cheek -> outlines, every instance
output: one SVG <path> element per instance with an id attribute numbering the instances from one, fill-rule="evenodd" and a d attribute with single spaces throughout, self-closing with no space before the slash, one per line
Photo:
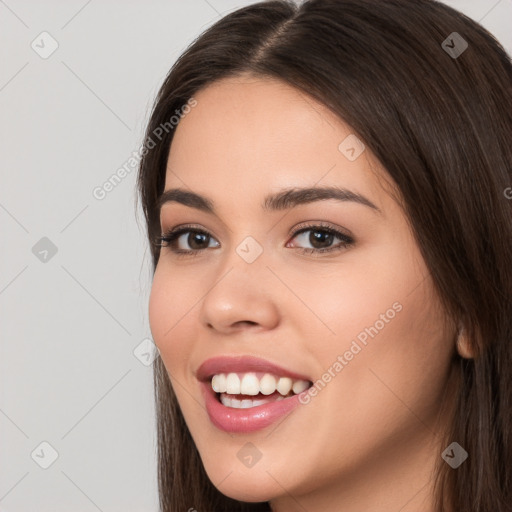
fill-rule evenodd
<path id="1" fill-rule="evenodd" d="M 185 286 L 178 280 L 170 276 L 162 268 L 157 266 L 154 276 L 150 295 L 148 308 L 150 329 L 155 343 L 159 350 L 166 367 L 173 373 L 174 368 L 179 369 L 177 362 L 186 357 L 186 350 L 190 343 L 179 343 L 185 332 L 191 335 L 191 318 L 194 312 L 193 306 L 198 298 L 190 291 L 190 287 Z"/>
<path id="2" fill-rule="evenodd" d="M 418 281 L 416 273 L 405 265 L 392 265 L 381 251 L 370 255 L 358 254 L 347 258 L 342 264 L 308 269 L 303 271 L 279 269 L 282 279 L 294 293 L 283 292 L 281 299 L 287 314 L 293 317 L 295 323 L 300 322 L 299 339 L 306 343 L 304 349 L 313 352 L 326 367 L 338 354 L 350 349 L 352 340 L 359 339 L 363 342 L 370 337 L 366 331 L 376 325 L 380 333 L 388 330 L 388 325 L 403 314 L 396 311 L 402 309 L 402 303 L 410 290 Z"/>
<path id="3" fill-rule="evenodd" d="M 360 289 L 349 295 L 343 295 L 338 303 L 340 307 L 336 321 L 334 315 L 331 325 L 338 336 L 325 337 L 321 355 L 324 371 L 333 366 L 338 356 L 342 356 L 342 366 L 325 396 L 325 401 L 330 403 L 329 409 L 336 411 L 333 415 L 334 422 L 346 426 L 347 431 L 361 432 L 368 445 L 377 444 L 382 437 L 411 428 L 422 427 L 421 422 L 430 423 L 435 416 L 449 370 L 451 349 L 449 332 L 445 329 L 444 318 L 433 294 L 430 280 L 426 280 L 411 293 L 411 284 L 417 281 L 411 276 L 411 280 L 400 285 L 382 286 L 371 293 L 371 287 Z M 381 418 L 381 422 L 367 421 L 368 418 Z"/>

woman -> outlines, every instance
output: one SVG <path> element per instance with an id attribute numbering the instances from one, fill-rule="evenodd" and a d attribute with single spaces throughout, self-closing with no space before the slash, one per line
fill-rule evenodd
<path id="1" fill-rule="evenodd" d="M 161 511 L 312 511 L 503 512 L 512 510 L 512 302 L 512 149 L 512 65 L 506 52 L 486 30 L 460 13 L 432 0 L 310 0 L 299 5 L 285 1 L 262 2 L 230 13 L 202 34 L 175 63 L 161 88 L 148 125 L 138 183 L 155 269 L 149 307 L 151 331 L 161 356 L 155 363 Z"/>

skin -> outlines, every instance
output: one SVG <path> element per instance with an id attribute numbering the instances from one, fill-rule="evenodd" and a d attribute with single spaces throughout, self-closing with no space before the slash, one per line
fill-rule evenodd
<path id="1" fill-rule="evenodd" d="M 165 189 L 181 187 L 208 197 L 216 204 L 217 216 L 174 202 L 163 205 L 161 217 L 162 231 L 191 222 L 212 235 L 211 247 L 196 256 L 180 257 L 164 246 L 154 276 L 149 305 L 150 327 L 210 481 L 225 495 L 246 502 L 270 501 L 274 511 L 433 512 L 432 474 L 447 443 L 443 438 L 449 415 L 440 407 L 451 382 L 456 330 L 442 310 L 426 266 L 402 209 L 390 194 L 392 181 L 368 148 L 352 162 L 337 147 L 353 130 L 325 107 L 303 93 L 279 81 L 243 75 L 213 83 L 194 96 L 199 103 L 179 122 L 169 155 Z M 255 433 L 231 435 L 216 428 L 209 420 L 195 372 L 203 361 L 213 356 L 246 354 L 261 357 L 317 380 L 351 347 L 351 343 L 397 302 L 403 307 L 307 405 L 301 405 L 280 422 Z M 340 185 L 369 198 L 382 213 L 352 201 L 325 200 L 298 206 L 286 211 L 262 212 L 263 197 L 284 187 Z M 300 248 L 312 248 L 309 232 L 292 238 L 296 225 L 320 221 L 352 233 L 354 245 L 324 254 L 301 254 Z M 250 265 L 234 250 L 249 235 L 263 247 L 263 253 Z M 249 441 L 263 454 L 258 463 L 249 469 L 239 461 L 236 453 Z M 178 248 L 193 250 L 183 235 Z M 340 244 L 336 237 L 330 247 Z"/>

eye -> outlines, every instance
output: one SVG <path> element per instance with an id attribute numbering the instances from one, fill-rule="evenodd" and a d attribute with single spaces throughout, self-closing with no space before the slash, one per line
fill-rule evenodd
<path id="1" fill-rule="evenodd" d="M 181 226 L 181 227 L 170 230 L 165 233 L 161 236 L 157 237 L 157 244 L 161 247 L 169 247 L 171 251 L 179 255 L 183 255 L 196 254 L 210 247 L 218 247 L 219 245 L 217 241 L 215 246 L 210 245 L 210 242 L 215 240 L 208 232 L 188 226 Z M 191 248 L 182 247 L 187 245 Z"/>
<path id="2" fill-rule="evenodd" d="M 298 248 L 303 254 L 324 253 L 346 249 L 354 244 L 354 239 L 346 234 L 330 226 L 321 224 L 317 224 L 304 227 L 294 232 L 292 236 L 302 244 L 309 244 L 313 247 L 307 248 Z M 337 245 L 332 245 L 337 238 L 339 241 Z"/>

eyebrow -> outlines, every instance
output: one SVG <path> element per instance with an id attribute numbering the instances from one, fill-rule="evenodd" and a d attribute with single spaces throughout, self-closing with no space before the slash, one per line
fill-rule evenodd
<path id="1" fill-rule="evenodd" d="M 362 195 L 341 187 L 326 186 L 326 187 L 290 188 L 266 196 L 261 206 L 264 211 L 277 211 L 289 209 L 297 206 L 323 200 L 334 199 L 340 201 L 347 201 L 354 202 L 368 207 L 381 214 L 381 210 L 373 203 L 368 199 Z M 182 189 L 177 188 L 164 191 L 157 201 L 157 208 L 159 213 L 163 205 L 170 202 L 176 202 L 205 212 L 211 214 L 216 214 L 214 204 L 212 200 L 199 194 Z"/>

